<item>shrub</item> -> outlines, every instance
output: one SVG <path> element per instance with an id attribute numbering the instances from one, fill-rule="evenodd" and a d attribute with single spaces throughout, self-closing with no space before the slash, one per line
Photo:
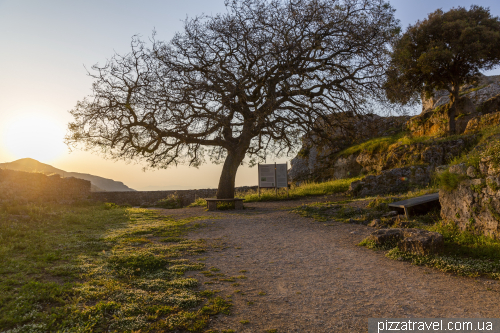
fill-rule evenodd
<path id="1" fill-rule="evenodd" d="M 466 178 L 465 176 L 456 174 L 449 172 L 449 170 L 447 170 L 436 176 L 436 179 L 438 184 L 440 188 L 446 191 L 451 191 L 457 188 L 460 182 L 464 180 Z"/>
<path id="2" fill-rule="evenodd" d="M 155 207 L 158 207 L 168 209 L 172 209 L 181 208 L 182 204 L 180 199 L 177 195 L 171 194 L 173 195 L 170 195 L 166 198 L 158 200 L 155 204 Z"/>
<path id="3" fill-rule="evenodd" d="M 197 198 L 194 202 L 187 206 L 190 207 L 206 207 L 207 205 L 207 203 L 205 199 L 201 198 Z"/>

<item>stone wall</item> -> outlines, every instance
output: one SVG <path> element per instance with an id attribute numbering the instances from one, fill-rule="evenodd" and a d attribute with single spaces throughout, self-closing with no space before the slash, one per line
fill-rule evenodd
<path id="1" fill-rule="evenodd" d="M 89 195 L 93 201 L 102 202 L 109 202 L 121 205 L 128 204 L 128 205 L 137 206 L 146 205 L 144 206 L 154 205 L 159 200 L 174 195 L 180 198 L 182 205 L 186 206 L 194 202 L 198 198 L 206 198 L 215 197 L 218 189 L 194 189 L 192 190 L 180 190 L 158 191 L 145 191 L 123 192 L 93 192 Z M 235 192 L 242 192 L 252 190 L 256 190 L 258 186 L 245 186 L 243 187 L 237 187 Z"/>
<path id="2" fill-rule="evenodd" d="M 447 221 L 455 223 L 459 226 L 461 230 L 473 230 L 482 234 L 495 237 L 500 237 L 500 167 L 495 167 L 485 160 L 481 160 L 479 171 L 472 166 L 467 166 L 464 164 L 455 165 L 449 168 L 449 172 L 463 178 L 455 190 L 450 191 L 440 190 L 441 217 Z"/>
<path id="3" fill-rule="evenodd" d="M 90 194 L 91 182 L 86 180 L 74 178 L 62 178 L 58 175 L 49 176 L 39 173 L 32 173 L 12 170 L 0 169 L 0 202 L 6 203 L 15 202 L 19 203 L 36 202 L 49 202 L 70 203 L 79 200 L 88 198 Z"/>

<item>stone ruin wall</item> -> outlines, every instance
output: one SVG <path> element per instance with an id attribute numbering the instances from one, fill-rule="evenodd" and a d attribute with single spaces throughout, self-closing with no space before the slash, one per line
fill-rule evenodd
<path id="1" fill-rule="evenodd" d="M 154 205 L 158 200 L 166 198 L 172 195 L 176 196 L 181 199 L 182 206 L 186 206 L 192 203 L 199 198 L 206 198 L 215 197 L 218 189 L 194 189 L 192 190 L 179 190 L 157 191 L 111 192 L 93 192 L 90 194 L 91 200 L 98 202 L 108 202 L 123 205 L 127 204 L 133 206 L 150 205 Z M 257 186 L 235 187 L 236 192 L 248 191 L 257 189 Z"/>
<path id="2" fill-rule="evenodd" d="M 86 180 L 71 177 L 63 178 L 56 174 L 50 176 L 40 173 L 34 173 L 4 169 L 0 169 L 0 203 L 56 202 L 65 204 L 81 200 L 88 200 L 96 202 L 109 202 L 122 205 L 127 204 L 134 206 L 148 205 L 149 206 L 153 205 L 159 200 L 174 195 L 179 197 L 183 206 L 187 206 L 198 198 L 207 198 L 216 196 L 217 189 L 170 190 L 168 191 L 127 191 L 105 192 L 91 192 L 91 182 Z M 240 192 L 252 190 L 256 190 L 258 186 L 245 186 L 236 188 L 236 192 Z"/>
<path id="3" fill-rule="evenodd" d="M 48 176 L 44 174 L 10 170 L 4 169 L 0 169 L 0 202 L 9 203 L 46 202 L 71 203 L 78 200 L 87 199 L 90 194 L 91 182 L 86 180 L 74 178 L 62 178 L 58 175 Z"/>

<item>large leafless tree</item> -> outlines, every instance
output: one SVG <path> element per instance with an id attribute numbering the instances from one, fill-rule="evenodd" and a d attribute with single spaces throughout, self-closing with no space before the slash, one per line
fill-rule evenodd
<path id="1" fill-rule="evenodd" d="M 152 168 L 163 168 L 185 162 L 198 167 L 208 157 L 214 162 L 224 161 L 217 198 L 233 198 L 236 172 L 246 155 L 252 165 L 270 153 L 281 155 L 295 150 L 302 135 L 308 133 L 320 138 L 329 124 L 335 121 L 334 114 L 340 112 L 362 113 L 364 101 L 379 92 L 387 60 L 387 45 L 399 29 L 391 7 L 381 0 L 236 0 L 226 2 L 227 13 L 210 16 L 201 16 L 185 21 L 185 28 L 168 43 L 156 40 L 154 33 L 149 43 L 133 37 L 130 54 L 122 55 L 115 54 L 104 66 L 93 65 L 93 94 L 82 101 L 70 112 L 74 117 L 66 139 L 68 144 L 101 151 L 116 159 L 142 159 Z"/>

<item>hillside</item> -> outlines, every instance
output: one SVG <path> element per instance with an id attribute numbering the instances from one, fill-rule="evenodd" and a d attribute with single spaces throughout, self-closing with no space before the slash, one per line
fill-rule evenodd
<path id="1" fill-rule="evenodd" d="M 68 172 L 40 162 L 34 159 L 28 158 L 24 158 L 12 162 L 4 163 L 0 163 L 0 169 L 6 169 L 29 172 L 36 172 L 48 175 L 54 174 L 58 174 L 65 178 L 69 177 L 73 177 L 90 181 L 91 183 L 91 190 L 95 192 L 104 191 L 136 191 L 128 187 L 121 182 L 89 174 L 73 172 Z"/>
<path id="2" fill-rule="evenodd" d="M 346 134 L 334 132 L 331 137 L 333 144 L 322 146 L 314 145 L 305 137 L 301 151 L 291 162 L 292 167 L 289 172 L 289 177 L 292 181 L 336 179 L 364 175 L 371 175 L 367 178 L 397 169 L 395 179 L 406 178 L 421 184 L 428 183 L 436 168 L 441 168 L 464 155 L 477 146 L 492 140 L 493 136 L 500 134 L 500 76 L 482 76 L 473 84 L 462 86 L 457 108 L 456 124 L 457 130 L 455 135 L 446 135 L 447 124 L 449 123 L 448 111 L 450 107 L 449 98 L 444 91 L 438 91 L 429 99 L 423 99 L 422 113 L 413 117 L 382 117 L 375 115 L 349 116 L 350 126 L 356 130 Z M 386 192 L 391 189 L 395 191 L 394 184 L 385 179 L 386 183 L 377 182 L 372 191 Z M 406 176 L 408 172 L 423 176 L 418 179 Z M 398 168 L 408 168 L 403 171 Z"/>

